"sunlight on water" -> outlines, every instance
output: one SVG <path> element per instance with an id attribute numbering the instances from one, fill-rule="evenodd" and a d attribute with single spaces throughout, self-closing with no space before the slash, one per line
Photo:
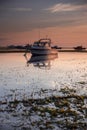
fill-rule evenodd
<path id="1" fill-rule="evenodd" d="M 78 128 L 75 130 L 86 129 L 87 127 L 87 73 L 87 54 L 85 53 L 58 53 L 58 56 L 47 56 L 31 57 L 30 53 L 27 56 L 22 53 L 17 53 L 19 54 L 10 53 L 12 54 L 0 54 L 0 130 L 20 130 L 29 129 L 34 130 L 46 129 L 61 130 L 65 129 Z"/>
<path id="2" fill-rule="evenodd" d="M 40 88 L 47 88 L 47 89 L 51 88 L 55 89 L 60 89 L 60 87 L 64 87 L 66 86 L 70 87 L 74 87 L 78 88 L 78 92 L 82 93 L 87 92 L 86 89 L 87 91 L 87 54 L 85 53 L 59 53 L 58 55 L 58 59 L 57 57 L 51 57 L 53 56 L 46 58 L 42 57 L 30 59 L 31 56 L 28 53 L 27 59 L 22 55 L 24 54 L 0 54 L 0 96 L 2 96 L 10 90 L 12 89 L 13 90 L 18 89 L 21 91 L 23 90 L 30 93 L 31 91 L 35 91 L 39 89 Z"/>

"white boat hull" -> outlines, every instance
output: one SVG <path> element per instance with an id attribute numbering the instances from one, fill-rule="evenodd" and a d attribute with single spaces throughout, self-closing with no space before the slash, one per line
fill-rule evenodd
<path id="1" fill-rule="evenodd" d="M 31 49 L 32 56 L 33 55 L 57 55 L 58 53 L 59 52 L 55 49 Z"/>

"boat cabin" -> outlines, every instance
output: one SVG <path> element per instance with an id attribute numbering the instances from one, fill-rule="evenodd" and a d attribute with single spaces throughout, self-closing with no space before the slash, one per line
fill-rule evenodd
<path id="1" fill-rule="evenodd" d="M 39 41 L 35 42 L 34 42 L 33 46 L 35 46 L 38 47 L 36 46 L 41 47 L 51 47 L 51 40 L 49 39 L 41 39 Z"/>

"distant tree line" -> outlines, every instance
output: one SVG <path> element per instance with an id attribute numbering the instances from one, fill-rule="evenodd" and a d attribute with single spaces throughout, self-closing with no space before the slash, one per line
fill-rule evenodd
<path id="1" fill-rule="evenodd" d="M 32 47 L 30 46 L 32 45 L 28 44 L 24 46 L 20 45 L 11 45 L 7 46 L 7 49 L 26 49 Z"/>

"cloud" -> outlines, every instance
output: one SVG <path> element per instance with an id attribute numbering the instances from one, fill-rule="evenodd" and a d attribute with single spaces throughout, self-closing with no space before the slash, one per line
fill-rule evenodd
<path id="1" fill-rule="evenodd" d="M 3 10 L 7 11 L 11 11 L 22 12 L 29 12 L 33 10 L 30 8 L 5 8 L 1 7 L 0 10 L 5 11 Z"/>
<path id="2" fill-rule="evenodd" d="M 11 10 L 16 11 L 23 12 L 21 11 L 26 12 L 33 10 L 30 8 L 10 8 Z"/>
<path id="3" fill-rule="evenodd" d="M 43 9 L 49 11 L 52 13 L 59 12 L 64 12 L 73 11 L 77 11 L 85 9 L 87 9 L 87 5 L 76 5 L 68 3 L 67 4 L 60 3 L 53 5 L 53 6 L 46 9 Z"/>

